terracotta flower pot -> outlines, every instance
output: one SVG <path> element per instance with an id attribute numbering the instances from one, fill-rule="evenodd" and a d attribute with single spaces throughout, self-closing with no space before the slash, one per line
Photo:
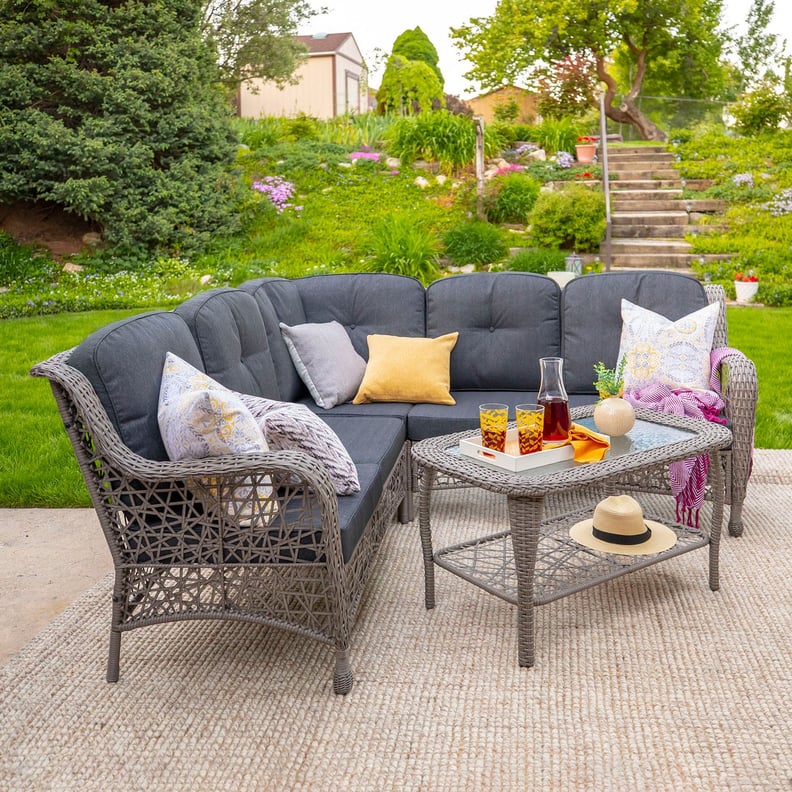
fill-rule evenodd
<path id="1" fill-rule="evenodd" d="M 576 145 L 576 158 L 579 163 L 589 163 L 593 162 L 596 154 L 597 147 L 596 143 L 584 143 Z"/>
<path id="2" fill-rule="evenodd" d="M 635 414 L 633 406 L 628 402 L 620 397 L 612 396 L 601 401 L 595 408 L 593 416 L 595 425 L 600 432 L 609 436 L 621 436 L 630 431 L 635 421 Z"/>

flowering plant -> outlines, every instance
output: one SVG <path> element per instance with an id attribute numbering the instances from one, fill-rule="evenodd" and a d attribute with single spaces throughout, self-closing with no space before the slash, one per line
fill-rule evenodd
<path id="1" fill-rule="evenodd" d="M 753 270 L 748 270 L 744 273 L 740 272 L 736 272 L 734 278 L 735 281 L 746 282 L 758 282 L 758 278 Z"/>
<path id="2" fill-rule="evenodd" d="M 627 360 L 626 355 L 623 355 L 619 362 L 618 367 L 614 369 L 608 368 L 600 361 L 594 365 L 594 371 L 597 376 L 597 380 L 593 383 L 601 400 L 614 396 L 619 397 L 623 396 L 624 386 L 624 372 Z"/>
<path id="3" fill-rule="evenodd" d="M 593 136 L 580 136 L 576 138 L 578 143 L 592 143 L 597 142 L 597 137 Z"/>
<path id="4" fill-rule="evenodd" d="M 296 213 L 299 213 L 303 207 L 293 205 L 290 201 L 294 193 L 295 185 L 279 176 L 268 176 L 260 181 L 255 181 L 251 184 L 252 189 L 264 194 L 272 204 L 278 214 L 282 214 L 285 209 L 289 208 L 293 208 Z"/>

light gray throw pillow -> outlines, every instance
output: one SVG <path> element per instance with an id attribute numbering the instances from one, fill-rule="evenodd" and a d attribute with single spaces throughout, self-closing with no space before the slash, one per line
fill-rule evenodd
<path id="1" fill-rule="evenodd" d="M 338 404 L 350 401 L 358 391 L 366 369 L 366 362 L 355 350 L 345 328 L 335 320 L 327 323 L 309 323 L 292 326 L 280 323 L 281 333 L 297 371 L 318 406 L 328 410 Z"/>

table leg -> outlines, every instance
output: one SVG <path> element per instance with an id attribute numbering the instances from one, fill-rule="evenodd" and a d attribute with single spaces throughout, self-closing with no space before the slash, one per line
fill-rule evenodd
<path id="1" fill-rule="evenodd" d="M 532 667 L 534 662 L 534 578 L 543 508 L 543 497 L 510 497 L 508 499 L 508 509 L 517 581 L 518 663 L 522 667 Z"/>
<path id="2" fill-rule="evenodd" d="M 424 565 L 425 581 L 425 605 L 427 609 L 432 609 L 435 605 L 434 563 L 430 521 L 430 510 L 431 494 L 436 474 L 434 468 L 422 467 L 419 471 L 420 476 L 419 495 L 419 526 Z"/>
<path id="3" fill-rule="evenodd" d="M 719 587 L 719 547 L 723 518 L 724 486 L 724 476 L 721 458 L 718 450 L 710 453 L 709 483 L 711 487 L 712 499 L 712 518 L 710 530 L 709 557 L 709 586 L 712 591 L 717 591 Z"/>

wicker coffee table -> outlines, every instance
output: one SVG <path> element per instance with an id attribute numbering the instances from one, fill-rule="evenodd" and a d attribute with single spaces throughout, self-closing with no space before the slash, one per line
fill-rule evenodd
<path id="1" fill-rule="evenodd" d="M 427 610 L 435 606 L 434 564 L 517 606 L 518 664 L 529 668 L 534 662 L 534 607 L 704 546 L 709 546 L 709 588 L 718 589 L 718 556 L 724 497 L 723 470 L 719 452 L 731 444 L 731 432 L 722 425 L 639 409 L 635 426 L 625 437 L 614 438 L 605 460 L 589 464 L 577 464 L 570 460 L 514 473 L 459 453 L 459 440 L 476 433 L 470 431 L 423 440 L 414 445 L 411 453 L 420 473 L 419 520 L 425 572 L 425 599 Z M 581 546 L 569 537 L 569 526 L 590 516 L 600 496 L 630 491 L 641 502 L 645 517 L 668 524 L 679 537 L 674 548 L 651 555 L 618 555 L 599 552 Z M 431 495 L 438 476 L 507 496 L 509 526 L 500 532 L 434 551 L 431 530 Z M 668 519 L 668 510 L 652 510 L 653 498 L 666 504 L 672 500 L 665 486 L 668 463 L 707 453 L 711 455 L 708 489 L 710 525 L 692 529 Z M 593 405 L 572 410 L 572 420 L 593 429 Z M 547 499 L 564 507 L 544 515 Z"/>

